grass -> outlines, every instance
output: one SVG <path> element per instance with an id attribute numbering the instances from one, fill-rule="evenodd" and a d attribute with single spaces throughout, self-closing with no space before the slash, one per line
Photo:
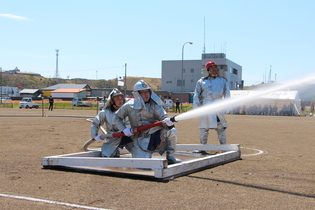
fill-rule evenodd
<path id="1" fill-rule="evenodd" d="M 97 106 L 98 108 L 98 103 L 97 103 L 94 101 L 88 101 L 92 103 L 92 106 L 90 107 L 74 107 L 71 105 L 71 101 L 56 101 L 53 108 L 56 109 L 63 109 L 82 110 L 96 110 Z M 19 106 L 19 102 L 21 101 L 12 101 L 9 103 L 4 103 L 0 104 L 0 107 L 12 108 L 18 108 Z M 186 104 L 188 105 L 183 105 L 182 108 L 181 112 L 184 112 L 189 111 L 192 109 L 192 105 L 190 104 Z M 45 110 L 49 108 L 49 103 L 44 101 L 43 105 Z M 40 108 L 42 108 L 42 101 L 33 101 L 34 103 L 38 103 L 40 104 Z M 168 110 L 168 112 L 175 112 L 175 107 L 173 108 Z"/>

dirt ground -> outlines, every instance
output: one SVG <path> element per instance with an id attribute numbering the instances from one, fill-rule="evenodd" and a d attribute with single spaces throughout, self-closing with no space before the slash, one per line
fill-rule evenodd
<path id="1" fill-rule="evenodd" d="M 96 116 L 96 110 L 56 110 L 52 111 L 37 109 L 0 108 L 0 127 L 1 131 L 0 146 L 0 209 L 80 209 L 79 206 L 71 206 L 65 204 L 73 204 L 83 206 L 87 209 L 122 209 L 126 210 L 139 209 L 301 209 L 314 209 L 315 203 L 315 176 L 314 143 L 315 129 L 315 117 L 261 116 L 251 116 L 227 115 L 229 127 L 227 130 L 228 143 L 241 145 L 242 159 L 223 165 L 182 176 L 166 182 L 162 182 L 149 179 L 113 176 L 60 170 L 44 169 L 41 164 L 41 158 L 49 156 L 80 152 L 84 143 L 90 138 L 90 124 L 85 118 Z M 198 132 L 198 118 L 177 122 L 176 127 L 179 132 L 179 144 L 194 144 L 199 143 Z M 208 143 L 218 144 L 218 140 L 212 131 Z M 263 151 L 261 155 L 247 156 L 258 152 L 254 148 Z M 15 196 L 23 196 L 35 200 L 23 199 Z M 47 203 L 35 199 L 41 199 L 51 201 Z M 47 117 L 52 115 L 68 117 Z M 82 118 L 70 116 L 87 116 Z M 65 203 L 63 206 L 56 202 Z"/>

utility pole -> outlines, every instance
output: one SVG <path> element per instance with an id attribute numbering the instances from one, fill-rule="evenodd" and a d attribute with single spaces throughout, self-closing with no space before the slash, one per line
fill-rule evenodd
<path id="1" fill-rule="evenodd" d="M 189 43 L 190 44 L 191 44 L 192 46 L 193 42 L 185 42 L 182 47 L 182 54 L 181 69 L 181 104 L 184 104 L 183 103 L 183 89 L 185 82 L 184 84 L 184 79 L 183 75 L 184 67 L 183 68 L 184 64 L 183 66 L 184 60 L 184 49 L 185 45 Z M 181 109 L 182 109 L 182 105 L 181 105 Z"/>
<path id="2" fill-rule="evenodd" d="M 58 70 L 58 58 L 59 54 L 58 56 L 59 49 L 54 50 L 56 51 L 56 67 L 55 78 L 60 78 L 60 76 Z"/>
<path id="3" fill-rule="evenodd" d="M 271 76 L 272 78 L 271 71 L 271 66 L 270 64 L 270 68 L 269 79 L 269 83 L 271 83 Z"/>
<path id="4" fill-rule="evenodd" d="M 127 63 L 125 63 L 125 71 L 124 84 L 124 95 L 126 98 L 126 92 L 127 82 L 126 84 L 127 80 Z"/>
<path id="5" fill-rule="evenodd" d="M 0 100 L 1 98 L 0 102 L 2 105 L 2 67 L 0 67 L 0 85 L 1 89 L 0 92 L 1 90 L 0 95 Z"/>

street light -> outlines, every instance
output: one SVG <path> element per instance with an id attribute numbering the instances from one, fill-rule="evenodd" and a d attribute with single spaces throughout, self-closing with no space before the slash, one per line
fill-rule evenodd
<path id="1" fill-rule="evenodd" d="M 181 109 L 182 111 L 183 96 L 183 89 L 184 83 L 183 72 L 183 68 L 184 52 L 184 47 L 187 43 L 192 44 L 194 43 L 192 42 L 187 42 L 183 44 L 182 49 L 182 61 L 181 76 Z"/>

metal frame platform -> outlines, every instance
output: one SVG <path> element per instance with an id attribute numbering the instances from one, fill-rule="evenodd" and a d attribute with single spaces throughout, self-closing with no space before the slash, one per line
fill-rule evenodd
<path id="1" fill-rule="evenodd" d="M 42 159 L 42 164 L 44 168 L 65 168 L 83 171 L 125 174 L 161 179 L 169 179 L 191 173 L 203 169 L 212 167 L 241 159 L 240 145 L 236 144 L 227 144 L 223 145 L 217 144 L 208 144 L 204 145 L 196 144 L 178 144 L 176 147 L 176 151 L 173 155 L 183 161 L 180 163 L 168 165 L 166 158 L 155 153 L 154 152 L 152 158 L 131 158 L 131 154 L 122 154 L 120 158 L 107 158 L 101 157 L 101 153 L 100 150 L 54 156 L 44 157 Z M 208 152 L 208 154 L 193 153 L 194 150 L 203 150 Z"/>

